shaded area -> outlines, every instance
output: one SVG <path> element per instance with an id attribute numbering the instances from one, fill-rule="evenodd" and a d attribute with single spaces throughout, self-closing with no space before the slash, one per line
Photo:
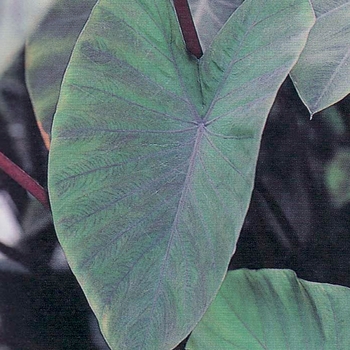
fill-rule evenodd
<path id="1" fill-rule="evenodd" d="M 14 273 L 10 271 L 2 271 L 0 275 L 0 294 L 1 298 L 0 311 L 2 318 L 2 328 L 1 333 L 2 343 L 8 345 L 12 349 L 20 350 L 59 349 L 76 349 L 87 350 L 98 349 L 92 344 L 88 325 L 89 319 L 89 310 L 82 293 L 73 276 L 67 273 L 56 273 L 28 274 Z"/>
<path id="2" fill-rule="evenodd" d="M 9 232 L 0 232 L 0 347 L 4 346 L 11 350 L 39 350 L 43 349 L 62 350 L 99 350 L 108 349 L 101 337 L 95 323 L 94 317 L 74 276 L 62 261 L 56 261 L 58 243 L 53 227 L 50 213 L 34 200 L 18 185 L 2 172 L 0 172 L 0 190 L 9 193 L 15 205 L 14 213 L 22 229 L 20 242 L 14 246 L 8 246 L 2 242 L 1 237 L 6 237 Z M 0 150 L 46 187 L 47 167 L 47 152 L 37 127 L 29 97 L 25 86 L 23 56 L 21 56 L 0 80 Z"/>
<path id="3" fill-rule="evenodd" d="M 231 262 L 230 269 L 243 267 L 254 268 L 289 268 L 297 272 L 298 277 L 313 281 L 333 283 L 350 286 L 350 282 L 348 274 L 350 266 L 346 251 L 349 244 L 349 204 L 339 207 L 334 206 L 325 179 L 325 169 L 340 150 L 349 145 L 349 125 L 348 121 L 349 99 L 345 99 L 332 108 L 316 115 L 310 120 L 306 109 L 298 97 L 291 82 L 287 80 L 281 89 L 275 104 L 271 112 L 264 132 L 257 169 L 256 183 L 251 204 L 238 245 L 237 252 Z"/>

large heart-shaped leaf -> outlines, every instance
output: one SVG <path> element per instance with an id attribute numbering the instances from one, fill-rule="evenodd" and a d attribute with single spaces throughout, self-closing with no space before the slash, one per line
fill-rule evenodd
<path id="1" fill-rule="evenodd" d="M 291 72 L 291 77 L 301 98 L 309 110 L 312 115 L 337 102 L 350 93 L 350 25 L 350 0 L 327 1 L 321 0 L 312 0 L 317 18 L 315 25 L 311 31 L 305 48 L 298 62 Z"/>
<path id="2" fill-rule="evenodd" d="M 91 12 L 93 6 L 97 0 L 57 0 L 43 21 L 28 41 L 26 47 L 26 81 L 37 120 L 48 146 L 54 114 L 58 100 L 62 79 L 75 43 L 79 35 Z"/>
<path id="3" fill-rule="evenodd" d="M 296 350 L 304 349 L 313 350 L 343 350 L 348 349 L 350 342 L 350 335 L 349 331 L 350 323 L 350 289 L 339 286 L 304 281 L 296 277 L 295 273 L 289 270 L 270 270 L 253 271 L 245 270 L 230 271 L 227 276 L 216 298 L 193 332 L 186 346 L 187 350 L 239 350 L 243 349 L 252 350 L 279 350 L 283 349 Z"/>
<path id="4" fill-rule="evenodd" d="M 308 0 L 248 0 L 234 13 L 205 55 L 199 61 L 187 54 L 172 5 L 168 0 L 141 0 L 130 2 L 122 0 L 101 0 L 95 7 L 76 45 L 63 82 L 58 108 L 54 121 L 52 149 L 50 154 L 49 183 L 53 214 L 58 235 L 71 266 L 101 324 L 102 330 L 112 349 L 170 349 L 182 340 L 199 320 L 218 290 L 233 252 L 249 204 L 262 129 L 278 89 L 300 54 L 315 18 Z"/>

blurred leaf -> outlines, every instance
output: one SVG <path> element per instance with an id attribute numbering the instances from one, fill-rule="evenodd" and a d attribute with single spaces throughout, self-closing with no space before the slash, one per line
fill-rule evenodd
<path id="1" fill-rule="evenodd" d="M 53 2 L 53 0 L 33 0 L 29 1 L 25 0 L 1 0 L 0 7 L 0 45 L 1 49 L 0 56 L 0 78 L 3 73 L 13 62 L 17 54 L 22 48 L 26 39 L 34 30 Z"/>
<path id="2" fill-rule="evenodd" d="M 341 206 L 350 202 L 350 149 L 343 149 L 338 150 L 336 154 L 326 168 L 325 173 L 326 183 L 329 190 L 332 198 L 336 206 Z"/>
<path id="3" fill-rule="evenodd" d="M 56 4 L 50 11 L 28 42 L 26 48 L 26 78 L 27 84 L 32 101 L 36 117 L 39 122 L 39 126 L 48 147 L 51 130 L 52 122 L 58 99 L 62 79 L 75 43 L 97 0 L 57 0 Z"/>
<path id="4" fill-rule="evenodd" d="M 217 34 L 234 11 L 242 4 L 244 0 L 188 0 L 189 2 L 193 17 L 198 33 L 203 50 L 206 50 L 210 45 Z"/>
<path id="5" fill-rule="evenodd" d="M 262 130 L 278 89 L 299 56 L 314 20 L 313 12 L 308 1 L 246 0 L 230 19 L 200 61 L 187 55 L 173 7 L 168 0 L 141 0 L 127 3 L 123 0 L 101 0 L 96 6 L 76 45 L 66 73 L 54 122 L 52 147 L 50 155 L 49 184 L 55 225 L 67 258 L 99 320 L 104 335 L 113 349 L 170 349 L 182 340 L 200 319 L 219 288 L 231 257 L 249 204 Z"/>
<path id="6" fill-rule="evenodd" d="M 251 271 L 245 270 L 229 271 L 216 298 L 193 332 L 187 344 L 186 350 L 222 350 L 226 349 L 233 350 L 243 349 L 252 350 L 264 349 L 275 350 L 287 349 L 292 350 L 306 349 L 311 350 L 347 350 L 350 343 L 350 335 L 348 331 L 350 324 L 350 292 L 348 288 L 334 285 L 308 282 L 297 278 L 294 272 L 287 270 L 265 270 Z"/>
<path id="7" fill-rule="evenodd" d="M 339 105 L 333 105 L 328 108 L 322 111 L 322 118 L 329 126 L 336 137 L 333 137 L 334 139 L 339 141 L 342 137 L 346 137 L 346 125 L 344 122 L 344 117 L 341 112 L 337 106 Z M 348 117 L 346 116 L 345 116 L 346 119 Z"/>
<path id="8" fill-rule="evenodd" d="M 300 57 L 298 62 L 291 72 L 291 77 L 300 96 L 312 115 L 330 106 L 343 98 L 350 93 L 350 48 L 349 44 L 350 40 L 350 1 L 336 1 L 312 0 L 316 13 L 318 16 L 315 25 L 311 31 L 305 48 Z"/>

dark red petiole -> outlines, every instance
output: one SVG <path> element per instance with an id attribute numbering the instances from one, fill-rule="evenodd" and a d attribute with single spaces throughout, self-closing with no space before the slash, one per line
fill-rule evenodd
<path id="1" fill-rule="evenodd" d="M 185 42 L 187 50 L 192 54 L 199 59 L 203 54 L 203 52 L 199 40 L 197 32 L 195 27 L 190 9 L 187 0 L 174 0 L 174 5 Z"/>
<path id="2" fill-rule="evenodd" d="M 0 169 L 2 170 L 26 190 L 30 193 L 45 207 L 49 209 L 50 208 L 49 204 L 48 197 L 46 190 L 40 185 L 30 176 L 22 169 L 5 156 L 1 151 L 0 153 Z"/>

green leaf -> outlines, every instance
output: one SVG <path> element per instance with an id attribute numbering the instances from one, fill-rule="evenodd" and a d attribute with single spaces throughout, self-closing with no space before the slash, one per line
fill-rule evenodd
<path id="1" fill-rule="evenodd" d="M 278 89 L 300 54 L 315 18 L 308 1 L 247 0 L 230 19 L 205 55 L 199 61 L 187 54 L 172 4 L 167 0 L 148 0 L 128 2 L 121 0 L 101 0 L 96 6 L 76 45 L 64 79 L 57 112 L 54 120 L 52 148 L 50 154 L 49 183 L 53 214 L 57 232 L 70 264 L 100 322 L 102 330 L 112 349 L 170 349 L 182 340 L 200 319 L 219 288 L 234 250 L 250 199 L 262 129 Z"/>
<path id="2" fill-rule="evenodd" d="M 222 350 L 226 349 L 233 350 L 279 350 L 283 349 L 296 350 L 304 349 L 313 350 L 343 350 L 348 349 L 350 342 L 349 328 L 350 324 L 350 290 L 344 287 L 322 283 L 308 282 L 297 278 L 294 272 L 287 270 L 265 270 L 251 271 L 245 270 L 229 271 L 216 298 L 191 335 L 186 347 L 187 350 Z"/>
<path id="3" fill-rule="evenodd" d="M 311 3 L 313 7 L 315 14 L 317 18 L 326 14 L 342 6 L 347 4 L 350 0 L 326 0 L 328 1 L 322 0 L 311 0 Z"/>
<path id="4" fill-rule="evenodd" d="M 330 106 L 343 98 L 350 93 L 350 48 L 349 44 L 350 40 L 350 1 L 340 0 L 336 1 L 312 0 L 317 16 L 317 20 L 313 28 L 310 33 L 306 46 L 298 62 L 291 72 L 291 77 L 300 96 L 312 115 Z"/>
<path id="5" fill-rule="evenodd" d="M 91 12 L 93 6 L 97 0 L 57 0 L 54 5 L 36 31 L 27 42 L 26 49 L 26 81 L 35 113 L 37 119 L 42 129 L 46 134 L 50 135 L 54 113 L 56 108 L 63 76 L 76 41 Z"/>
<path id="6" fill-rule="evenodd" d="M 243 0 L 221 0 L 213 2 L 205 0 L 188 0 L 193 16 L 194 23 L 197 29 L 201 45 L 204 51 L 208 48 L 219 31 L 231 15 L 243 2 Z"/>

